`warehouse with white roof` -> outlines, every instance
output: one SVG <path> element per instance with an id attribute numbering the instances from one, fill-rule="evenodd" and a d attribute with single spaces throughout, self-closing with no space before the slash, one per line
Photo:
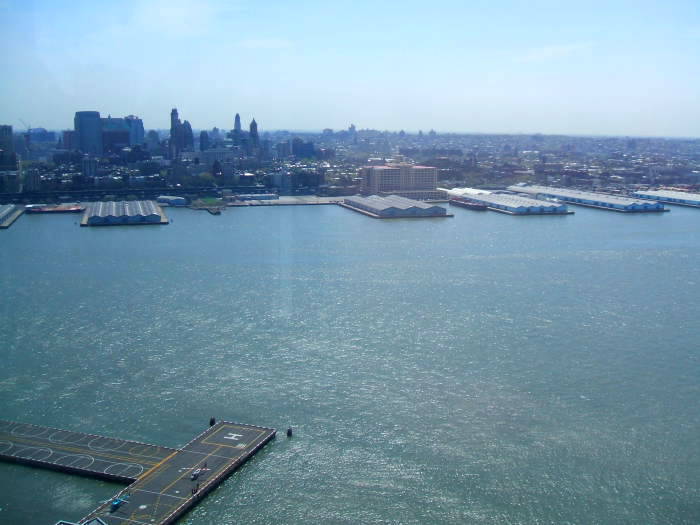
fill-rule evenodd
<path id="1" fill-rule="evenodd" d="M 342 204 L 343 206 L 377 218 L 400 218 L 423 217 L 444 217 L 449 216 L 446 209 L 440 206 L 434 205 L 419 201 L 395 195 L 390 195 L 385 197 L 381 197 L 376 195 L 372 195 L 367 197 L 359 196 L 346 197 Z"/>
<path id="2" fill-rule="evenodd" d="M 667 190 L 645 190 L 643 191 L 638 191 L 633 193 L 634 196 L 643 199 L 653 200 L 664 203 L 674 204 L 695 207 L 700 207 L 700 193 L 695 193 Z"/>
<path id="3" fill-rule="evenodd" d="M 507 188 L 512 191 L 540 197 L 553 198 L 569 203 L 579 205 L 604 209 L 621 212 L 661 212 L 666 211 L 662 203 L 611 195 L 601 193 L 563 188 L 533 185 L 517 185 Z"/>
<path id="4" fill-rule="evenodd" d="M 467 197 L 473 201 L 486 205 L 489 209 L 513 215 L 554 215 L 571 214 L 566 205 L 562 203 L 556 203 L 523 197 L 509 194 L 486 193 L 484 194 L 471 194 Z"/>
<path id="5" fill-rule="evenodd" d="M 117 225 L 160 224 L 167 224 L 167 219 L 161 208 L 152 200 L 144 201 L 116 201 L 98 202 L 90 203 L 86 208 L 83 218 L 80 226 Z"/>

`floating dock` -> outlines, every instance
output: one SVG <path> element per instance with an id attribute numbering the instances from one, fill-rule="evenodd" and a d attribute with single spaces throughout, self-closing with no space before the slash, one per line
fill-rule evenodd
<path id="1" fill-rule="evenodd" d="M 127 483 L 127 487 L 110 500 L 102 504 L 77 524 L 100 523 L 107 525 L 160 525 L 171 524 L 196 505 L 199 501 L 275 436 L 275 429 L 222 421 L 210 427 L 180 449 L 175 449 L 126 440 L 35 425 L 0 420 L 0 459 L 8 461 Z"/>

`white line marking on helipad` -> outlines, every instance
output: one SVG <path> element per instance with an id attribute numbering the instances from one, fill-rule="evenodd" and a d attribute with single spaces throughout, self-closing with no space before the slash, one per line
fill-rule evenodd
<path id="1" fill-rule="evenodd" d="M 170 494 L 158 492 L 142 489 L 133 489 L 132 492 L 143 492 L 155 495 L 161 496 L 165 496 L 182 500 L 186 500 L 189 498 L 180 497 L 182 496 L 177 496 Z M 175 492 L 179 493 L 179 490 Z"/>

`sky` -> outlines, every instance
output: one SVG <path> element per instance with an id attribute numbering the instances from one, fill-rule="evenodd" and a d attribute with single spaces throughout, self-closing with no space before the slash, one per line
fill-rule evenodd
<path id="1" fill-rule="evenodd" d="M 196 129 L 233 127 L 234 113 L 240 113 L 245 127 L 255 117 L 260 129 L 320 130 L 324 128 L 343 129 L 351 123 L 362 129 L 453 132 L 700 137 L 700 2 L 696 0 L 573 1 L 531 0 L 452 1 L 328 0 L 245 2 L 234 0 L 0 0 L 0 33 L 4 45 L 0 58 L 0 124 L 65 129 L 72 129 L 75 110 L 96 110 L 114 116 L 139 115 L 147 128 L 167 128 L 172 107 Z"/>

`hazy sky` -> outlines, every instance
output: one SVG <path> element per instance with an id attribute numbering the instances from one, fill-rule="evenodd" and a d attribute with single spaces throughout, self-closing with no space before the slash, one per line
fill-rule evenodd
<path id="1" fill-rule="evenodd" d="M 353 122 L 360 128 L 481 132 L 527 132 L 589 134 L 700 136 L 700 0 L 566 1 L 298 0 L 294 1 L 178 0 L 0 0 L 0 31 L 4 47 L 0 57 L 0 121 L 21 128 L 20 118 L 34 127 L 71 128 L 75 110 L 97 110 L 107 116 L 141 115 L 147 128 L 167 128 L 172 106 L 196 128 L 232 127 L 234 113 L 240 112 L 245 126 L 254 116 L 262 129 L 341 129 Z"/>

